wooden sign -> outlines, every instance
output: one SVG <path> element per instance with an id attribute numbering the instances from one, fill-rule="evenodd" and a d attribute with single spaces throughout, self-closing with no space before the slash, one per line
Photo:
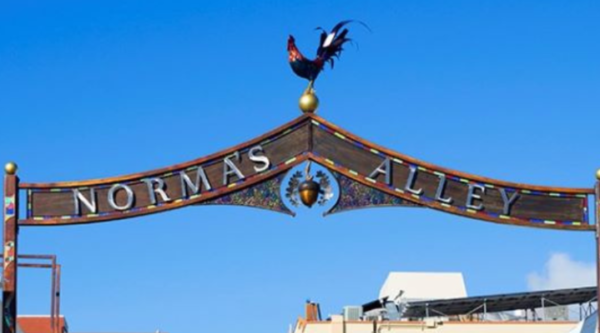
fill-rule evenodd
<path id="1" fill-rule="evenodd" d="M 27 219 L 19 221 L 21 225 L 47 225 L 84 223 L 113 220 L 154 213 L 200 203 L 267 180 L 305 160 L 308 146 L 308 122 L 298 119 L 256 139 L 216 154 L 185 163 L 154 171 L 113 178 L 87 181 L 39 184 L 21 184 L 20 188 L 25 189 L 27 194 Z"/>
<path id="2" fill-rule="evenodd" d="M 592 193 L 592 189 L 562 188 L 537 186 L 512 183 L 485 178 L 436 166 L 384 148 L 371 143 L 315 117 L 312 122 L 315 127 L 312 158 L 322 164 L 364 184 L 423 206 L 465 216 L 494 222 L 541 227 L 580 230 L 593 230 L 594 226 L 589 225 L 588 196 Z"/>
<path id="3" fill-rule="evenodd" d="M 153 213 L 203 202 L 267 180 L 309 159 L 319 163 L 357 182 L 414 204 L 468 217 L 495 222 L 539 227 L 581 230 L 591 230 L 588 214 L 588 198 L 592 189 L 558 188 L 518 184 L 495 180 L 438 167 L 386 149 L 359 138 L 312 114 L 307 114 L 261 137 L 225 151 L 190 162 L 140 174 L 100 180 L 60 183 L 32 184 L 24 183 L 19 186 L 27 192 L 27 218 L 20 221 L 20 225 L 42 225 L 65 224 L 105 221 Z"/>

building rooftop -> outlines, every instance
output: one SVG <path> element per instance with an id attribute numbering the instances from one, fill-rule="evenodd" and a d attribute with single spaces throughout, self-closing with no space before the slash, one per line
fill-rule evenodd
<path id="1" fill-rule="evenodd" d="M 19 315 L 17 319 L 17 323 L 20 328 L 22 333 L 52 333 L 57 332 L 52 329 L 52 318 L 48 315 Z M 57 323 L 58 327 L 58 332 L 63 333 L 68 332 L 68 328 L 65 317 L 61 316 L 56 318 Z"/>

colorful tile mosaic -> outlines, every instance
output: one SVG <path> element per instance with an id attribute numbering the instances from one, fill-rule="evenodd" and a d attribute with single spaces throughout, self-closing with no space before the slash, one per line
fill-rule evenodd
<path id="1" fill-rule="evenodd" d="M 337 172 L 332 172 L 339 185 L 339 191 L 340 191 L 337 203 L 328 211 L 327 210 L 326 215 L 331 214 L 338 213 L 350 210 L 366 208 L 386 207 L 398 207 L 402 206 L 419 207 L 416 204 L 388 194 L 384 192 L 362 184 L 347 177 Z"/>
<path id="2" fill-rule="evenodd" d="M 4 217 L 5 215 L 5 220 L 7 220 L 15 215 L 15 196 L 10 196 L 5 198 L 4 209 L 5 207 Z"/>
<path id="3" fill-rule="evenodd" d="M 201 203 L 200 205 L 233 205 L 255 207 L 291 215 L 295 214 L 287 208 L 282 199 L 280 191 L 285 175 L 284 173 L 270 179 L 252 186 L 223 196 L 218 198 Z"/>

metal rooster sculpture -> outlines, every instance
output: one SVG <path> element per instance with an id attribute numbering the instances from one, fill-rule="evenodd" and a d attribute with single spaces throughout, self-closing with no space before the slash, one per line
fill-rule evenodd
<path id="1" fill-rule="evenodd" d="M 343 49 L 344 44 L 352 41 L 347 37 L 348 29 L 343 27 L 354 20 L 347 20 L 337 23 L 332 30 L 328 33 L 323 29 L 319 27 L 316 29 L 321 31 L 320 40 L 316 58 L 312 60 L 304 57 L 295 44 L 295 38 L 290 34 L 287 45 L 288 57 L 292 69 L 296 75 L 305 79 L 310 80 L 308 86 L 300 100 L 300 108 L 305 112 L 314 112 L 318 105 L 318 100 L 314 92 L 314 82 L 327 63 L 333 68 L 334 64 L 334 58 L 339 58 Z M 363 22 L 355 21 L 357 22 L 368 28 Z"/>

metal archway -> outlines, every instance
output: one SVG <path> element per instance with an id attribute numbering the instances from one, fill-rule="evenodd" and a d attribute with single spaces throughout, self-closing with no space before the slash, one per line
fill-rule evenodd
<path id="1" fill-rule="evenodd" d="M 2 333 L 14 333 L 16 328 L 18 228 L 33 226 L 58 226 L 112 221 L 156 213 L 198 204 L 245 205 L 293 215 L 279 194 L 286 171 L 304 162 L 313 161 L 332 171 L 340 185 L 340 197 L 329 213 L 370 206 L 419 206 L 489 222 L 550 229 L 582 231 L 596 231 L 596 240 L 599 245 L 600 195 L 600 173 L 595 188 L 570 188 L 539 186 L 500 181 L 440 167 L 393 151 L 364 140 L 311 113 L 306 114 L 266 134 L 226 150 L 188 162 L 150 171 L 112 178 L 67 182 L 43 183 L 21 183 L 17 175 L 15 165 L 7 164 L 4 180 L 4 233 L 3 310 Z M 589 222 L 589 202 L 593 197 L 596 205 L 595 225 Z M 22 219 L 19 214 L 20 191 L 24 194 L 26 211 Z"/>

